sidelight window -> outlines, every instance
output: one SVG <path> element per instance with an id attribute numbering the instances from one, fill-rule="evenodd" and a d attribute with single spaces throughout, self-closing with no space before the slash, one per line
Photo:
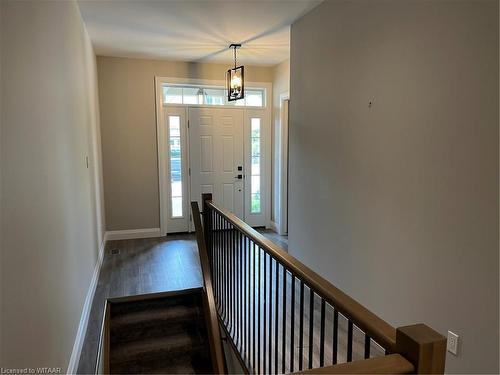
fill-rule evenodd
<path id="1" fill-rule="evenodd" d="M 251 213 L 261 213 L 261 118 L 251 118 Z"/>
<path id="2" fill-rule="evenodd" d="M 169 148 L 170 170 L 171 201 L 171 218 L 178 218 L 183 217 L 182 175 L 182 155 L 180 130 L 180 116 L 173 116 L 169 116 Z"/>

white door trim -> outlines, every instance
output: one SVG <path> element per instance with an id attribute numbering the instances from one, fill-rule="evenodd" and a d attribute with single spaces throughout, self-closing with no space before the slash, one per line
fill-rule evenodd
<path id="1" fill-rule="evenodd" d="M 279 179 L 279 190 L 280 194 L 279 201 L 279 221 L 277 227 L 278 234 L 283 235 L 287 234 L 288 200 L 288 147 L 289 125 L 288 121 L 285 121 L 285 116 L 289 115 L 285 111 L 285 101 L 289 100 L 289 92 L 283 92 L 280 96 L 279 141 L 278 139 L 279 147 L 278 151 L 279 159 L 279 173 L 278 171 Z"/>
<path id="2" fill-rule="evenodd" d="M 163 111 L 167 106 L 163 104 L 163 99 L 162 84 L 185 84 L 215 86 L 225 86 L 225 80 L 215 80 L 183 78 L 155 76 L 155 92 L 157 143 L 157 153 L 158 175 L 160 230 L 161 235 L 167 235 L 167 226 L 169 207 L 168 168 L 167 147 L 166 138 L 164 138 L 165 121 Z M 266 91 L 264 107 L 222 107 L 225 108 L 239 108 L 244 111 L 245 119 L 248 111 L 260 110 L 266 112 L 266 123 L 269 130 L 266 130 L 267 144 L 265 150 L 265 172 L 266 176 L 271 176 L 271 140 L 272 88 L 272 83 L 266 82 L 245 82 L 246 87 L 264 88 Z M 266 185 L 265 189 L 267 196 L 266 198 L 267 202 L 265 209 L 266 221 L 265 226 L 270 228 L 271 206 L 271 178 L 266 178 Z M 172 106 L 179 107 L 190 107 L 213 108 L 216 106 L 206 105 L 173 104 Z M 191 191 L 190 178 L 187 178 L 186 181 L 189 201 L 187 205 L 190 211 Z M 189 146 L 187 148 L 187 161 L 186 165 L 189 165 Z M 189 144 L 189 130 L 185 141 Z M 186 117 L 189 113 L 186 109 Z"/>

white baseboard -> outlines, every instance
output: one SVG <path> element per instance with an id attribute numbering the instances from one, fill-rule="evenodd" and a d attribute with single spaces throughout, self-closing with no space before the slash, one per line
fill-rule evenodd
<path id="1" fill-rule="evenodd" d="M 98 258 L 90 284 L 86 297 L 83 308 L 74 344 L 67 370 L 67 374 L 76 374 L 86 333 L 91 310 L 94 297 L 104 256 L 104 252 L 106 244 L 106 235 L 103 239 L 99 248 Z"/>
<path id="2" fill-rule="evenodd" d="M 276 223 L 275 222 L 271 220 L 270 223 L 269 227 L 277 233 L 279 233 L 278 227 Z"/>
<path id="3" fill-rule="evenodd" d="M 122 230 L 112 231 L 106 231 L 105 236 L 106 240 L 121 240 L 126 239 L 147 238 L 162 237 L 163 235 L 161 232 L 160 228 L 145 228 L 143 229 Z"/>

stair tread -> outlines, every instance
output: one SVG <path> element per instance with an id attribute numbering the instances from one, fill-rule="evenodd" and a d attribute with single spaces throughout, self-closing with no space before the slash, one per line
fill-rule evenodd
<path id="1" fill-rule="evenodd" d="M 124 314 L 129 314 L 137 311 L 162 309 L 182 305 L 180 306 L 194 307 L 200 304 L 201 300 L 201 294 L 197 292 L 194 292 L 183 295 L 184 294 L 167 297 L 162 297 L 147 299 L 118 303 L 113 306 L 112 313 L 113 319 Z"/>
<path id="2" fill-rule="evenodd" d="M 176 320 L 181 318 L 190 319 L 199 312 L 199 308 L 195 306 L 177 305 L 172 306 L 168 306 L 160 308 L 139 310 L 121 314 L 115 317 L 111 321 L 111 329 L 120 327 L 131 324 L 131 325 L 147 321 L 166 321 L 174 319 Z"/>
<path id="3" fill-rule="evenodd" d="M 193 352 L 204 345 L 204 340 L 198 335 L 195 336 L 182 333 L 171 336 L 132 341 L 118 344 L 113 347 L 111 351 L 111 362 L 125 362 L 140 359 L 154 358 L 159 355 L 165 355 L 170 352 L 174 354 L 180 352 Z"/>
<path id="4" fill-rule="evenodd" d="M 137 361 L 117 364 L 113 364 L 111 368 L 111 373 L 124 373 L 135 374 L 139 373 L 143 374 L 147 373 L 166 374 L 192 374 L 201 373 L 206 374 L 212 372 L 211 363 L 209 358 L 205 361 L 194 361 L 189 358 L 183 357 L 169 363 L 164 359 L 157 361 L 151 361 L 147 362 L 141 361 Z"/>
<path id="5" fill-rule="evenodd" d="M 194 374 L 198 373 L 193 367 L 188 364 L 183 364 L 179 365 L 162 367 L 158 366 L 153 366 L 150 368 L 145 368 L 144 366 L 132 367 L 134 366 L 122 367 L 116 367 L 112 369 L 111 373 L 118 374 L 138 374 L 136 373 L 144 374 Z"/>

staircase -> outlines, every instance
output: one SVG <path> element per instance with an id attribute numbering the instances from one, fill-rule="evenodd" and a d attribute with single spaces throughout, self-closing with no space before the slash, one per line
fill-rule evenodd
<path id="1" fill-rule="evenodd" d="M 110 312 L 109 358 L 110 372 L 123 374 L 130 373 L 180 373 L 184 374 L 211 373 L 212 367 L 205 318 L 203 312 L 203 301 L 202 288 L 166 297 L 153 298 L 117 303 L 113 303 Z"/>

